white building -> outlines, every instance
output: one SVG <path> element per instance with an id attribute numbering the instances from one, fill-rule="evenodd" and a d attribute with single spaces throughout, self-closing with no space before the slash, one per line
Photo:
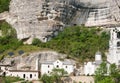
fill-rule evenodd
<path id="1" fill-rule="evenodd" d="M 39 71 L 25 70 L 10 70 L 7 74 L 7 76 L 13 76 L 22 78 L 26 80 L 38 80 L 39 78 Z"/>
<path id="2" fill-rule="evenodd" d="M 94 75 L 96 70 L 102 62 L 102 59 L 100 51 L 99 53 L 98 51 L 95 55 L 95 61 L 94 62 L 90 62 L 84 63 L 84 74 L 87 75 Z"/>
<path id="3" fill-rule="evenodd" d="M 109 47 L 109 54 L 107 56 L 107 61 L 112 64 L 113 63 L 114 63 L 118 66 L 120 66 L 120 27 L 115 27 L 117 28 L 111 28 L 110 30 L 110 34 Z"/>
<path id="4" fill-rule="evenodd" d="M 88 63 L 84 65 L 84 74 L 87 75 L 94 75 L 95 71 L 95 64 L 92 62 L 88 62 Z"/>
<path id="5" fill-rule="evenodd" d="M 6 75 L 7 72 L 11 66 L 12 65 L 8 65 L 0 64 L 0 75 Z"/>
<path id="6" fill-rule="evenodd" d="M 40 75 L 39 66 L 38 67 L 39 63 L 39 60 L 37 59 L 35 63 L 35 67 L 34 70 L 31 70 L 30 67 L 32 66 L 26 66 L 28 65 L 24 66 L 23 65 L 24 69 L 17 69 L 13 67 L 15 66 L 9 65 L 0 64 L 0 75 L 5 76 L 11 76 L 23 78 L 23 79 L 32 81 L 33 80 L 38 80 Z M 17 65 L 19 65 L 18 63 Z"/>
<path id="7" fill-rule="evenodd" d="M 66 71 L 67 71 L 68 74 L 70 74 L 74 71 L 75 65 L 74 67 L 74 62 L 70 61 L 71 60 L 63 61 L 57 60 L 55 61 L 50 61 L 42 62 L 41 65 L 41 75 L 45 74 L 49 74 L 51 71 L 52 73 L 52 71 L 54 68 L 63 69 Z"/>

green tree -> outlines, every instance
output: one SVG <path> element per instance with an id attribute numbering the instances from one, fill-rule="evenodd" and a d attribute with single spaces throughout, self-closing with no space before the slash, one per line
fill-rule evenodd
<path id="1" fill-rule="evenodd" d="M 61 78 L 68 73 L 65 71 L 63 70 L 65 69 L 53 69 L 51 73 L 49 75 L 45 74 L 43 75 L 41 79 L 43 82 L 44 83 L 55 83 L 53 82 L 57 83 L 61 83 L 62 82 Z"/>
<path id="2" fill-rule="evenodd" d="M 61 78 L 68 73 L 63 69 L 53 69 L 51 73 L 51 75 L 55 80 L 56 83 L 61 83 Z"/>
<path id="3" fill-rule="evenodd" d="M 98 83 L 99 81 L 104 80 L 105 76 L 106 73 L 107 75 L 107 67 L 105 62 L 102 62 L 95 72 L 95 82 Z"/>
<path id="4" fill-rule="evenodd" d="M 9 9 L 9 4 L 11 0 L 0 0 L 0 13 L 6 11 L 10 10 Z"/>
<path id="5" fill-rule="evenodd" d="M 116 66 L 115 64 L 111 64 L 109 70 L 110 68 L 110 76 L 114 79 L 115 83 L 120 83 L 120 71 Z"/>
<path id="6" fill-rule="evenodd" d="M 54 83 L 54 78 L 52 76 L 45 74 L 44 74 L 41 79 L 43 82 L 44 83 Z"/>

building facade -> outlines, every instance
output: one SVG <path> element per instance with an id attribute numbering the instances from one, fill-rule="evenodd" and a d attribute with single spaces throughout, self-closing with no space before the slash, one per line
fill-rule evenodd
<path id="1" fill-rule="evenodd" d="M 100 52 L 98 52 L 100 51 L 96 52 L 95 57 L 95 61 L 93 62 L 85 62 L 84 65 L 84 74 L 87 75 L 94 75 L 96 70 L 102 62 L 102 57 Z"/>
<path id="2" fill-rule="evenodd" d="M 65 69 L 63 70 L 67 71 L 68 74 L 71 74 L 74 70 L 75 66 L 73 65 L 75 64 L 69 61 L 63 61 L 57 60 L 55 61 L 48 61 L 41 63 L 41 75 L 46 74 L 51 74 L 49 73 L 53 71 L 52 70 L 56 68 L 57 69 Z"/>
<path id="3" fill-rule="evenodd" d="M 109 47 L 109 52 L 107 56 L 107 61 L 112 64 L 115 63 L 118 67 L 120 64 L 120 28 L 118 27 L 114 28 L 111 28 L 110 30 L 110 34 Z"/>
<path id="4" fill-rule="evenodd" d="M 13 76 L 22 78 L 26 80 L 31 80 L 29 81 L 34 80 L 38 80 L 39 78 L 39 71 L 35 71 L 27 70 L 10 70 L 7 74 L 7 76 Z"/>

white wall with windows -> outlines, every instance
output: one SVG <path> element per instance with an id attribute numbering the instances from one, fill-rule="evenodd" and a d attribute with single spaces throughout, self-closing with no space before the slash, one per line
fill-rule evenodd
<path id="1" fill-rule="evenodd" d="M 9 76 L 13 76 L 22 78 L 26 80 L 38 80 L 39 78 L 39 72 L 37 71 L 27 71 L 29 70 L 25 71 L 23 70 L 24 71 L 20 70 L 12 70 L 10 71 L 9 71 L 7 75 Z"/>
<path id="2" fill-rule="evenodd" d="M 120 64 L 120 27 L 114 27 L 116 28 L 111 28 L 110 30 L 110 34 L 109 47 L 109 52 L 107 56 L 107 61 L 110 63 L 115 63 L 118 67 Z"/>
<path id="3" fill-rule="evenodd" d="M 74 70 L 74 64 L 73 63 L 63 62 L 65 61 L 55 60 L 57 61 L 45 62 L 41 63 L 41 75 L 46 74 L 50 74 L 50 71 L 51 73 L 54 68 L 65 69 L 63 70 L 67 71 L 68 74 L 72 73 Z"/>

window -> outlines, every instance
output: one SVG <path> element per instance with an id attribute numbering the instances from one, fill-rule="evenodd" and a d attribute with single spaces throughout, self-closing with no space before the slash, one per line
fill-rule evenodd
<path id="1" fill-rule="evenodd" d="M 117 47 L 120 47 L 120 41 L 118 42 L 117 43 Z"/>
<path id="2" fill-rule="evenodd" d="M 66 67 L 67 69 L 67 66 Z"/>
<path id="3" fill-rule="evenodd" d="M 117 32 L 117 38 L 120 39 L 120 32 Z"/>
<path id="4" fill-rule="evenodd" d="M 36 76 L 36 75 L 37 74 L 33 75 Z"/>
<path id="5" fill-rule="evenodd" d="M 48 73 L 50 73 L 49 70 Z"/>
<path id="6" fill-rule="evenodd" d="M 25 78 L 25 74 L 23 74 L 23 78 Z"/>
<path id="7" fill-rule="evenodd" d="M 50 67 L 48 64 L 48 69 Z"/>
<path id="8" fill-rule="evenodd" d="M 59 65 L 55 66 L 58 68 L 59 68 Z"/>
<path id="9" fill-rule="evenodd" d="M 30 78 L 32 78 L 32 74 L 30 74 Z"/>

